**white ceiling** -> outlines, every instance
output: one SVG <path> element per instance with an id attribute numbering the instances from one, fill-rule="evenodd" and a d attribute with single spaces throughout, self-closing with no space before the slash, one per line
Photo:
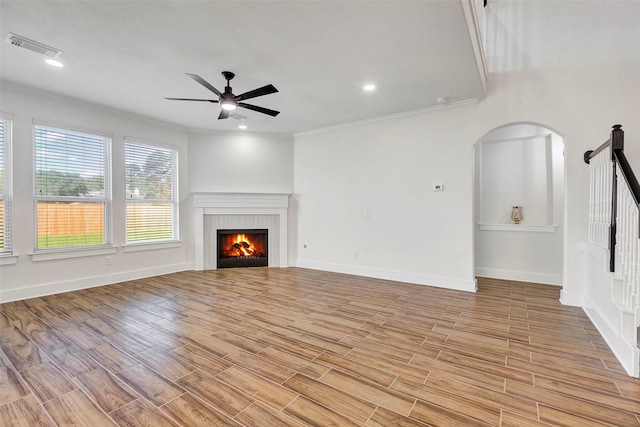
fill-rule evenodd
<path id="1" fill-rule="evenodd" d="M 219 105 L 210 103 L 169 101 L 163 97 L 216 98 L 214 94 L 185 75 L 191 73 L 198 74 L 222 92 L 225 84 L 220 72 L 228 70 L 237 74 L 231 85 L 236 95 L 271 83 L 279 89 L 279 93 L 253 99 L 247 103 L 281 111 L 275 118 L 244 109 L 236 110 L 247 118 L 248 131 L 297 133 L 360 120 L 432 107 L 438 104 L 437 98 L 444 97 L 451 103 L 483 97 L 482 65 L 476 59 L 463 7 L 470 0 L 373 1 L 1 1 L 0 5 L 0 79 L 22 84 L 183 126 L 193 129 L 237 130 L 238 120 L 217 120 Z M 63 69 L 56 69 L 43 64 L 43 56 L 11 45 L 4 41 L 11 32 L 62 50 Z M 374 93 L 364 93 L 361 86 L 366 82 L 375 82 L 378 88 Z"/>

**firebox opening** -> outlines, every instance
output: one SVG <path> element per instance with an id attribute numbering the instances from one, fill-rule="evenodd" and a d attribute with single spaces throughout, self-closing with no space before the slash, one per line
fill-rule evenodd
<path id="1" fill-rule="evenodd" d="M 217 268 L 250 267 L 257 267 L 268 266 L 268 229 L 219 229 L 217 232 Z"/>

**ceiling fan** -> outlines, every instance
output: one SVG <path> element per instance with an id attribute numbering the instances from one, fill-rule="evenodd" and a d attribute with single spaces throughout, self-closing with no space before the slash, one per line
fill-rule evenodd
<path id="1" fill-rule="evenodd" d="M 239 95 L 234 95 L 229 83 L 236 75 L 232 72 L 223 70 L 222 75 L 227 81 L 224 92 L 222 93 L 208 82 L 198 75 L 187 73 L 185 74 L 202 85 L 218 96 L 218 99 L 169 98 L 164 98 L 169 100 L 192 101 L 201 101 L 215 103 L 220 103 L 221 109 L 218 119 L 225 119 L 229 117 L 230 113 L 238 107 L 245 108 L 275 117 L 280 113 L 277 111 L 254 105 L 241 102 L 245 100 L 278 92 L 278 90 L 271 84 L 249 91 Z"/>

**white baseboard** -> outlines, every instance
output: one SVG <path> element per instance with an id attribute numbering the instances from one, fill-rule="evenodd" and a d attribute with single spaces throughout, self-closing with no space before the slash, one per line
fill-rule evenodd
<path id="1" fill-rule="evenodd" d="M 532 272 L 488 268 L 476 267 L 475 271 L 477 276 L 491 278 L 536 283 L 562 286 L 563 282 L 562 274 L 552 274 Z"/>
<path id="2" fill-rule="evenodd" d="M 597 306 L 588 297 L 584 297 L 585 303 L 583 307 L 584 311 L 597 329 L 627 373 L 631 376 L 636 377 L 640 377 L 640 349 L 632 345 L 627 341 L 618 333 L 617 328 L 610 324 L 605 316 L 600 312 Z"/>
<path id="3" fill-rule="evenodd" d="M 290 265 L 299 267 L 354 275 L 408 283 L 424 285 L 463 291 L 476 292 L 477 288 L 477 284 L 475 279 L 467 280 L 455 278 L 427 275 L 420 273 L 416 273 L 358 266 L 331 263 L 302 259 L 292 260 Z"/>
<path id="4" fill-rule="evenodd" d="M 0 303 L 21 300 L 89 288 L 149 277 L 194 269 L 193 263 L 183 263 L 150 268 L 127 271 L 106 275 L 88 277 L 67 281 L 56 282 L 43 284 L 27 287 L 0 291 Z"/>

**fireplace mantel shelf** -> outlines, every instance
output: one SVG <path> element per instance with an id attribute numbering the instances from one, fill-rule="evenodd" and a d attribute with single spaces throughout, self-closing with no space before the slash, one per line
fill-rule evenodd
<path id="1" fill-rule="evenodd" d="M 193 193 L 195 208 L 237 208 L 241 207 L 256 208 L 263 208 L 267 207 L 280 208 L 288 208 L 289 194 L 281 193 Z"/>
<path id="2" fill-rule="evenodd" d="M 274 262 L 268 266 L 275 267 L 288 267 L 287 248 L 287 239 L 289 194 L 283 193 L 208 193 L 198 192 L 191 194 L 195 211 L 195 270 L 205 270 L 205 239 L 210 237 L 204 234 L 214 230 L 205 230 L 205 217 L 209 215 L 216 216 L 229 216 L 240 217 L 245 215 L 260 216 L 277 216 L 277 234 L 279 251 L 274 258 Z"/>

